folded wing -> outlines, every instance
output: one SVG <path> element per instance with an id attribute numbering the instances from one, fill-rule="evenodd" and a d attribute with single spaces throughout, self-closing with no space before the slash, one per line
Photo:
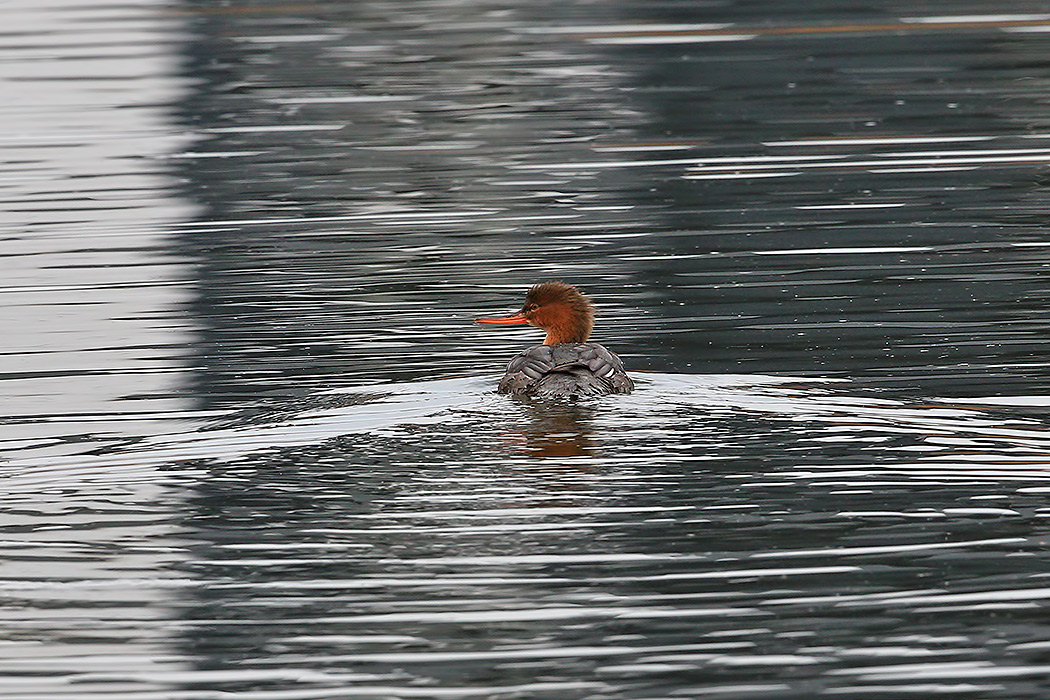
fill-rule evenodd
<path id="1" fill-rule="evenodd" d="M 633 388 L 633 383 L 624 370 L 623 364 L 619 357 L 598 343 L 566 343 L 564 344 L 535 346 L 513 358 L 508 366 L 507 371 L 498 388 L 499 393 L 505 393 L 538 396 L 596 395 L 614 393 L 629 393 Z"/>

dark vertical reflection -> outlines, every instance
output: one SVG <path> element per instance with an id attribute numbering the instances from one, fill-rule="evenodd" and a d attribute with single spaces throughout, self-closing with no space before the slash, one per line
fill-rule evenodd
<path id="1" fill-rule="evenodd" d="M 662 44 L 605 43 L 596 26 L 650 19 L 677 23 L 890 21 L 895 13 L 781 3 L 759 19 L 750 5 L 678 3 L 468 4 L 451 1 L 194 5 L 185 8 L 198 31 L 186 50 L 186 71 L 198 87 L 181 114 L 200 139 L 180 162 L 186 189 L 205 213 L 180 231 L 177 246 L 199 265 L 197 395 L 209 409 L 334 386 L 492 372 L 533 336 L 474 328 L 473 315 L 515 307 L 527 284 L 558 277 L 581 284 L 601 302 L 600 336 L 638 368 L 869 375 L 883 388 L 922 377 L 924 392 L 991 392 L 1011 380 L 1038 390 L 1046 363 L 1025 367 L 1044 346 L 1043 319 L 1019 319 L 1015 300 L 1041 296 L 1042 263 L 1035 224 L 1011 220 L 1000 208 L 1026 200 L 1033 165 L 882 175 L 846 166 L 784 179 L 699 179 L 716 159 L 819 157 L 846 151 L 875 159 L 953 145 L 784 146 L 823 138 L 992 135 L 1007 148 L 1029 128 L 1000 109 L 983 61 L 1009 54 L 987 32 L 772 34 L 741 41 Z M 740 411 L 695 403 L 646 403 L 645 392 L 616 404 L 554 408 L 500 401 L 419 425 L 398 425 L 310 447 L 209 465 L 184 524 L 198 542 L 190 569 L 203 584 L 187 602 L 186 647 L 202 669 L 250 671 L 239 680 L 209 682 L 208 689 L 288 691 L 347 688 L 374 698 L 458 687 L 486 697 L 648 697 L 726 687 L 758 697 L 809 697 L 828 688 L 865 698 L 848 676 L 890 654 L 1001 663 L 982 631 L 1005 618 L 1014 644 L 1045 638 L 1045 625 L 1022 607 L 957 613 L 894 605 L 879 597 L 1002 590 L 1039 572 L 1039 492 L 1001 494 L 994 464 L 963 478 L 933 460 L 922 425 L 901 436 L 892 419 L 873 427 L 752 406 Z M 998 448 L 946 432 L 936 456 L 965 475 L 973 450 Z M 996 692 L 1031 692 L 1039 682 L 1005 681 Z M 974 509 L 972 499 L 1002 497 L 1011 507 Z M 949 552 L 892 548 L 974 542 Z M 840 605 L 839 594 L 855 595 L 864 609 Z M 1010 97 L 1031 106 L 1039 97 L 1023 91 Z M 1038 490 L 1038 475 L 1010 477 Z M 875 649 L 858 663 L 853 649 Z"/>
<path id="2" fill-rule="evenodd" d="M 480 311 L 516 306 L 525 287 L 540 278 L 563 278 L 591 287 L 607 309 L 606 333 L 623 332 L 617 304 L 633 281 L 631 270 L 587 253 L 604 235 L 634 232 L 632 205 L 620 197 L 631 181 L 618 171 L 572 175 L 539 175 L 514 167 L 539 153 L 582 160 L 596 138 L 630 133 L 639 115 L 621 106 L 620 76 L 588 47 L 519 28 L 552 21 L 594 20 L 593 9 L 554 3 L 509 9 L 501 4 L 364 2 L 280 7 L 242 4 L 190 6 L 197 30 L 185 64 L 198 89 L 184 105 L 183 120 L 200 135 L 182 170 L 189 193 L 203 204 L 205 214 L 180 234 L 179 245 L 200 264 L 199 297 L 193 309 L 202 327 L 196 394 L 208 408 L 333 386 L 495 371 L 531 335 L 480 333 L 469 322 Z M 440 651 L 451 641 L 454 653 L 490 653 L 494 639 L 531 646 L 547 622 L 486 626 L 472 622 L 397 622 L 397 615 L 489 615 L 493 605 L 525 610 L 547 595 L 545 567 L 527 565 L 508 585 L 462 582 L 455 565 L 418 569 L 420 584 L 405 583 L 414 559 L 586 549 L 590 533 L 558 529 L 549 536 L 494 524 L 462 542 L 441 523 L 429 522 L 429 510 L 487 508 L 486 491 L 503 492 L 504 460 L 519 461 L 509 474 L 524 484 L 540 480 L 541 495 L 506 504 L 530 512 L 554 498 L 562 509 L 590 503 L 587 487 L 575 483 L 594 453 L 586 409 L 539 413 L 520 405 L 507 425 L 468 424 L 459 432 L 350 436 L 333 444 L 219 464 L 199 487 L 185 523 L 197 542 L 190 571 L 205 584 L 188 602 L 187 653 L 204 669 L 251 669 L 242 683 L 221 688 L 281 690 L 301 687 L 294 678 L 267 678 L 265 670 L 300 666 L 291 658 L 305 654 L 309 666 L 332 676 L 303 680 L 308 687 L 377 687 L 374 696 L 398 696 L 397 686 L 492 687 L 492 698 L 537 686 L 566 700 L 598 685 L 528 668 L 495 670 L 491 661 L 429 662 L 407 671 L 373 654 Z M 477 484 L 483 500 L 472 504 L 456 492 L 441 500 L 449 473 Z M 430 504 L 417 516 L 399 512 L 417 502 Z M 512 562 L 486 578 L 516 573 Z"/>

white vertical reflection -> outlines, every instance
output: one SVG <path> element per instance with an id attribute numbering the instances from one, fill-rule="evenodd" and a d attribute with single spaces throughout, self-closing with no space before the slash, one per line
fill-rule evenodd
<path id="1" fill-rule="evenodd" d="M 179 283 L 185 276 L 184 265 L 165 250 L 164 226 L 186 218 L 190 204 L 170 194 L 171 182 L 157 162 L 178 143 L 166 122 L 165 108 L 180 92 L 179 79 L 173 77 L 176 22 L 139 3 L 125 7 L 72 0 L 14 0 L 4 5 L 5 37 L 0 46 L 0 121 L 0 248 L 4 256 L 0 290 L 0 325 L 4 330 L 0 415 L 47 419 L 47 424 L 4 426 L 0 439 L 31 439 L 84 430 L 81 418 L 90 417 L 93 432 L 141 430 L 135 419 L 184 407 L 173 391 L 186 334 L 171 317 L 170 310 L 187 296 Z"/>
<path id="2" fill-rule="evenodd" d="M 160 2 L 93 3 L 82 0 L 6 0 L 0 58 L 0 245 L 4 268 L 0 281 L 0 325 L 4 330 L 0 385 L 0 452 L 17 449 L 22 456 L 60 453 L 75 434 L 124 435 L 153 431 L 154 422 L 185 408 L 176 391 L 188 329 L 173 320 L 172 309 L 186 298 L 184 265 L 165 251 L 164 228 L 189 216 L 189 205 L 175 196 L 158 160 L 179 144 L 166 122 L 165 107 L 181 94 L 174 53 L 180 33 L 177 19 L 159 14 Z M 169 684 L 154 681 L 116 682 L 90 676 L 100 671 L 181 669 L 166 619 L 176 581 L 168 573 L 174 554 L 167 477 L 150 464 L 115 474 L 86 473 L 73 464 L 47 483 L 40 483 L 32 459 L 4 466 L 0 514 L 0 624 L 6 632 L 0 655 L 0 697 L 107 697 L 132 691 L 168 690 Z"/>

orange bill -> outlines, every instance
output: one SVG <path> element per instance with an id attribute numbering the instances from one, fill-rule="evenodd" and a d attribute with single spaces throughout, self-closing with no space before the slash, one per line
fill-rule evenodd
<path id="1" fill-rule="evenodd" d="M 514 325 L 527 324 L 528 320 L 523 314 L 519 313 L 505 317 L 491 318 L 483 318 L 475 319 L 476 323 L 503 325 Z"/>

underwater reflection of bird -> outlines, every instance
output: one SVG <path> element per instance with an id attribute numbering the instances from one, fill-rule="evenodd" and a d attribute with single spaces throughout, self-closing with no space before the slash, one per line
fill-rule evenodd
<path id="1" fill-rule="evenodd" d="M 573 286 L 560 282 L 546 282 L 532 287 L 527 294 L 523 308 L 517 313 L 505 317 L 476 319 L 477 323 L 503 325 L 531 325 L 545 330 L 547 334 L 543 344 L 532 347 L 511 359 L 497 392 L 527 396 L 572 396 L 629 393 L 635 388 L 619 357 L 598 343 L 587 342 L 594 325 L 594 305 Z"/>
<path id="2" fill-rule="evenodd" d="M 591 435 L 591 421 L 594 411 L 585 406 L 577 405 L 559 405 L 547 407 L 554 410 L 543 410 L 538 405 L 530 413 L 530 424 L 523 430 L 524 442 L 523 449 L 529 456 L 542 459 L 552 459 L 594 456 L 596 447 Z M 566 466 L 572 466 L 576 469 L 589 470 L 587 466 L 567 461 Z"/>

